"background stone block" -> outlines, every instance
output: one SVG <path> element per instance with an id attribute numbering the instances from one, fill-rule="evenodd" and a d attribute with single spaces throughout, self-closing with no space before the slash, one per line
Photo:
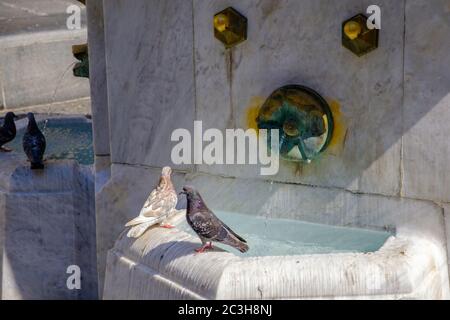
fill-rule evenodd
<path id="1" fill-rule="evenodd" d="M 73 64 L 78 61 L 72 56 L 72 45 L 86 43 L 86 27 L 84 6 L 76 0 L 62 0 L 58 1 L 44 0 L 29 1 L 25 0 L 1 0 L 0 5 L 0 84 L 1 98 L 0 107 L 8 109 L 63 101 L 81 98 L 89 96 L 89 80 L 80 78 L 75 78 L 72 73 Z M 81 30 L 68 30 L 66 23 L 68 16 L 66 10 L 69 6 L 76 4 L 81 8 Z"/>
<path id="2" fill-rule="evenodd" d="M 194 118 L 195 90 L 194 88 L 193 51 L 192 2 L 182 0 L 161 1 L 151 0 L 131 1 L 120 0 L 111 2 L 104 8 L 108 83 L 108 98 L 111 126 L 110 134 L 112 163 L 141 164 L 152 166 L 162 166 L 171 163 L 171 133 L 178 128 L 186 128 L 192 130 Z M 193 166 L 187 165 L 179 168 L 189 169 Z"/>
<path id="3" fill-rule="evenodd" d="M 2 157 L 2 163 L 8 164 L 5 169 L 11 169 L 10 174 L 6 174 L 0 186 L 0 243 L 2 243 L 1 295 L 3 299 L 97 299 L 97 283 L 94 200 L 94 182 L 91 168 L 77 166 L 73 161 L 47 162 L 45 171 L 30 172 L 27 162 Z M 78 265 L 81 270 L 81 290 L 69 290 L 65 284 L 69 276 L 66 272 L 69 265 Z"/>
<path id="4" fill-rule="evenodd" d="M 405 72 L 404 126 L 403 147 L 403 183 L 404 195 L 408 197 L 450 202 L 450 56 L 450 3 L 445 0 L 437 0 L 431 5 L 421 1 L 406 1 L 406 25 Z"/>
<path id="5" fill-rule="evenodd" d="M 110 154 L 109 127 L 109 118 L 107 88 L 106 66 L 104 25 L 103 6 L 103 1 L 99 0 L 92 0 L 87 2 L 88 9 L 87 14 L 88 31 L 90 74 L 90 88 L 92 107 L 93 124 L 94 146 L 94 151 L 96 155 L 104 156 Z"/>

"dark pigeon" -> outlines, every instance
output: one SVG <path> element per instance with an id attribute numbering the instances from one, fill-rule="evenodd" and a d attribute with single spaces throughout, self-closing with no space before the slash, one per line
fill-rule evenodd
<path id="1" fill-rule="evenodd" d="M 203 246 L 195 250 L 200 253 L 208 249 L 212 248 L 212 242 L 219 242 L 233 247 L 244 253 L 248 251 L 249 248 L 245 240 L 234 232 L 225 224 L 207 207 L 199 193 L 195 188 L 187 186 L 186 185 L 181 193 L 186 195 L 187 199 L 187 206 L 186 215 L 188 223 L 201 239 Z"/>
<path id="2" fill-rule="evenodd" d="M 17 116 L 12 112 L 8 112 L 5 117 L 3 126 L 1 127 L 0 128 L 0 151 L 7 152 L 12 151 L 12 150 L 3 146 L 3 145 L 8 143 L 12 141 L 16 136 L 16 128 L 14 120 Z"/>
<path id="3" fill-rule="evenodd" d="M 44 169 L 43 157 L 46 147 L 46 141 L 44 136 L 38 127 L 34 117 L 33 113 L 28 113 L 27 116 L 28 120 L 29 120 L 27 128 L 23 138 L 23 147 L 24 151 L 28 158 L 31 163 L 31 169 Z"/>

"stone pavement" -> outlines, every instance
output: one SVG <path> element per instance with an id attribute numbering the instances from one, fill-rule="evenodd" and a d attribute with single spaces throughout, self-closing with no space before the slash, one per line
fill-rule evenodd
<path id="1" fill-rule="evenodd" d="M 77 99 L 89 96 L 89 83 L 88 79 L 74 77 L 71 70 L 77 61 L 72 54 L 72 45 L 86 43 L 87 35 L 84 6 L 76 0 L 0 0 L 0 109 L 11 109 Z M 81 30 L 68 30 L 66 22 L 69 15 L 66 11 L 70 5 L 78 5 L 81 10 Z"/>
<path id="2" fill-rule="evenodd" d="M 46 104 L 31 106 L 27 107 L 17 108 L 13 110 L 16 115 L 24 114 L 28 112 L 40 113 L 43 114 L 48 113 L 55 114 L 78 115 L 91 115 L 91 102 L 90 98 L 81 98 L 81 99 L 59 102 L 51 104 Z M 10 110 L 0 110 L 0 118 L 1 118 Z"/>

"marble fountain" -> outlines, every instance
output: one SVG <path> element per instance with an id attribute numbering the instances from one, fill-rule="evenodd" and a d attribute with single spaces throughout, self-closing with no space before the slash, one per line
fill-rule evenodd
<path id="1" fill-rule="evenodd" d="M 449 8 L 447 0 L 437 0 L 429 5 L 417 0 L 395 1 L 381 0 L 377 3 L 382 13 L 382 28 L 378 33 L 356 28 L 372 3 L 368 1 L 284 0 L 231 0 L 203 1 L 112 0 L 87 2 L 90 61 L 91 86 L 97 178 L 96 192 L 97 252 L 100 295 L 108 299 L 449 299 L 448 246 L 450 199 L 449 153 L 448 142 L 450 114 Z M 137 240 L 125 237 L 124 223 L 135 217 L 158 178 L 162 166 L 173 166 L 175 184 L 178 190 L 185 184 L 196 185 L 210 207 L 236 230 L 246 236 L 254 250 L 243 256 L 228 247 L 197 255 L 193 252 L 200 242 L 187 229 L 182 214 L 173 218 L 175 230 L 152 228 Z M 279 173 L 273 176 L 260 176 L 259 165 L 233 165 L 193 163 L 174 164 L 171 158 L 173 130 L 184 128 L 192 132 L 194 120 L 202 120 L 204 129 L 251 128 L 280 128 L 283 132 Z M 318 112 L 303 100 L 302 112 L 291 112 L 288 106 L 264 107 L 277 90 L 289 84 L 313 89 L 322 98 L 312 104 L 328 104 L 330 112 Z M 299 122 L 308 129 L 298 130 Z"/>
<path id="2" fill-rule="evenodd" d="M 15 151 L 9 153 L 0 153 L 0 188 L 0 289 L 1 299 L 97 299 L 97 283 L 95 237 L 94 187 L 92 139 L 91 121 L 83 116 L 37 114 L 36 120 L 46 136 L 47 144 L 45 170 L 31 171 L 22 149 L 22 138 L 27 122 L 26 117 L 16 121 L 17 133 L 16 139 L 7 145 Z M 83 285 L 80 290 L 71 290 L 66 286 L 68 267 L 78 265 L 82 271 Z"/>
<path id="3" fill-rule="evenodd" d="M 359 197 L 346 199 L 347 204 L 338 221 L 325 215 L 302 211 L 302 203 L 315 197 L 314 193 L 270 181 L 256 182 L 246 179 L 228 179 L 197 175 L 184 178 L 206 193 L 205 199 L 216 214 L 246 239 L 250 248 L 248 252 L 237 254 L 235 250 L 219 245 L 217 250 L 199 254 L 194 249 L 201 244 L 187 223 L 184 210 L 169 220 L 177 228 L 169 230 L 156 227 L 148 231 L 139 239 L 129 239 L 124 231 L 108 254 L 104 293 L 104 299 L 368 299 L 430 299 L 449 298 L 448 279 L 445 250 L 432 235 L 440 232 L 441 216 L 428 216 L 426 225 L 420 220 L 427 209 L 416 206 L 412 209 L 405 203 L 392 202 L 393 207 L 385 212 L 383 201 L 375 205 L 377 211 L 369 217 L 359 212 L 369 210 L 370 204 L 359 204 Z M 274 91 L 260 108 L 257 117 L 258 129 L 276 129 L 279 135 L 279 144 L 270 146 L 283 161 L 310 163 L 318 159 L 328 146 L 334 131 L 334 120 L 329 105 L 317 92 L 303 86 L 288 85 Z M 273 138 L 266 135 L 261 142 L 270 145 Z"/>
<path id="4" fill-rule="evenodd" d="M 340 201 L 343 205 L 338 215 L 331 216 L 325 213 L 299 213 L 297 207 L 314 196 L 314 192 L 280 184 L 266 185 L 260 182 L 223 180 L 206 176 L 187 177 L 190 184 L 199 185 L 205 192 L 205 197 L 219 216 L 226 222 L 230 222 L 249 242 L 250 250 L 246 255 L 225 247 L 202 254 L 193 252 L 201 243 L 188 229 L 183 213 L 173 217 L 171 221 L 177 229 L 152 228 L 137 240 L 128 238 L 125 231 L 119 237 L 114 247 L 108 254 L 104 294 L 103 299 L 440 299 L 449 297 L 446 285 L 448 279 L 444 249 L 439 243 L 439 231 L 442 223 L 440 215 L 436 212 L 424 225 L 421 221 L 424 214 L 430 215 L 431 207 L 427 205 L 353 195 L 346 195 Z M 364 215 L 373 205 L 378 208 L 377 221 Z M 304 233 L 307 229 L 310 233 L 309 239 L 296 239 L 295 231 Z M 362 228 L 339 228 L 322 225 L 323 223 L 346 226 L 358 226 Z M 306 224 L 297 220 L 318 222 L 322 224 Z M 237 210 L 243 214 L 235 215 L 228 213 Z M 287 195 L 292 202 L 287 203 L 283 200 Z M 268 224 L 265 231 L 261 228 L 264 223 Z M 254 213 L 262 215 L 256 218 Z"/>
<path id="5" fill-rule="evenodd" d="M 450 113 L 450 8 L 447 0 L 376 1 L 382 16 L 381 29 L 369 30 L 363 25 L 373 3 L 368 0 L 245 0 L 108 0 L 88 0 L 87 5 L 90 86 L 92 103 L 92 121 L 81 117 L 47 122 L 49 133 L 60 133 L 62 120 L 77 137 L 81 127 L 92 126 L 93 150 L 88 153 L 84 144 L 66 154 L 54 149 L 44 174 L 30 171 L 19 153 L 0 154 L 0 293 L 4 299 L 450 299 L 449 275 L 450 195 L 450 149 L 448 144 Z M 173 182 L 179 191 L 184 184 L 194 185 L 217 215 L 248 240 L 251 249 L 246 255 L 222 246 L 203 254 L 193 252 L 199 243 L 180 213 L 172 218 L 175 229 L 150 228 L 139 240 L 126 237 L 125 223 L 136 216 L 166 164 L 174 168 Z M 261 166 L 172 161 L 173 132 L 181 128 L 193 133 L 194 121 L 202 121 L 203 130 L 250 129 L 280 130 L 279 171 L 272 176 L 261 176 Z M 66 284 L 68 266 L 78 265 L 82 272 L 81 290 L 69 290 Z M 290 89 L 301 90 L 300 96 L 288 98 Z M 185 208 L 184 199 L 180 199 L 178 209 Z"/>

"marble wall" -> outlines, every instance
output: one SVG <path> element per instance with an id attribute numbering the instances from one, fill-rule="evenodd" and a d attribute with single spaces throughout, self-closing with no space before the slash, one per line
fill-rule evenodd
<path id="1" fill-rule="evenodd" d="M 89 9 L 87 12 L 88 32 L 89 54 L 90 82 L 91 102 L 94 108 L 92 107 L 94 144 L 94 152 L 96 156 L 110 156 L 109 129 L 109 119 L 107 89 L 106 65 L 104 27 L 103 6 L 103 1 L 88 1 L 87 5 Z"/>
<path id="2" fill-rule="evenodd" d="M 0 173 L 0 261 L 2 262 L 0 270 L 0 299 L 97 299 L 97 278 L 95 232 L 94 195 L 94 183 L 91 168 L 81 167 L 72 161 L 47 162 L 45 171 L 41 172 L 30 171 L 27 162 L 15 159 L 13 155 L 1 155 L 2 169 Z M 81 272 L 81 288 L 72 290 L 68 288 L 66 282 L 69 276 L 66 269 L 72 265 L 77 265 Z"/>
<path id="3" fill-rule="evenodd" d="M 192 128 L 195 116 L 194 112 L 195 96 L 193 56 L 192 2 L 181 0 L 170 1 L 118 1 L 104 3 L 106 55 L 107 59 L 108 97 L 111 127 L 110 134 L 111 158 L 114 163 L 138 164 L 162 166 L 170 162 L 171 149 L 170 136 L 173 130 L 180 128 Z M 123 17 L 134 17 L 125 23 Z M 193 166 L 184 166 L 186 170 Z"/>
<path id="4" fill-rule="evenodd" d="M 325 97 L 332 107 L 337 126 L 332 144 L 322 157 L 308 166 L 282 162 L 279 173 L 269 180 L 297 186 L 297 191 L 280 196 L 279 203 L 290 202 L 296 192 L 310 194 L 314 201 L 304 198 L 300 209 L 327 213 L 329 223 L 339 223 L 339 200 L 350 194 L 364 194 L 381 200 L 372 202 L 373 208 L 360 213 L 376 223 L 380 203 L 393 197 L 413 199 L 411 203 L 428 203 L 442 213 L 445 205 L 450 202 L 450 151 L 448 122 L 450 115 L 450 37 L 450 6 L 447 0 L 437 0 L 430 3 L 424 0 L 376 1 L 382 11 L 382 25 L 379 48 L 360 59 L 341 46 L 341 25 L 344 20 L 365 10 L 373 1 L 346 0 L 340 1 L 318 0 L 214 0 L 172 0 L 168 1 L 146 0 L 112 0 L 103 2 L 108 111 L 99 111 L 94 117 L 109 117 L 109 142 L 112 166 L 111 177 L 97 193 L 97 221 L 102 221 L 98 235 L 99 274 L 102 280 L 106 253 L 123 228 L 123 224 L 136 213 L 156 181 L 144 172 L 171 163 L 171 132 L 178 127 L 192 130 L 194 119 L 202 120 L 204 128 L 247 128 L 256 108 L 278 87 L 293 83 L 309 86 Z M 213 37 L 212 20 L 213 14 L 231 5 L 249 19 L 248 40 L 228 51 Z M 230 179 L 266 180 L 251 166 L 230 166 L 183 165 L 175 166 L 180 176 L 178 186 L 185 182 L 184 174 L 205 174 Z M 348 202 L 349 210 L 357 212 L 359 207 L 356 202 Z"/>
<path id="5" fill-rule="evenodd" d="M 403 170 L 403 195 L 407 197 L 433 200 L 439 202 L 450 202 L 450 87 L 450 2 L 446 0 L 437 0 L 431 5 L 425 1 L 407 1 L 406 12 L 406 31 L 404 69 L 403 139 L 403 156 L 402 160 Z"/>
<path id="6" fill-rule="evenodd" d="M 86 2 L 87 10 L 88 36 L 90 72 L 90 86 L 92 109 L 92 114 L 95 162 L 95 190 L 100 190 L 110 177 L 110 164 L 109 118 L 106 67 L 105 43 L 104 24 L 103 1 L 99 0 Z M 97 224 L 96 237 L 98 241 L 98 245 L 102 246 L 104 234 L 105 230 Z M 103 276 L 98 279 L 100 283 L 98 292 L 101 297 Z M 104 269 L 103 260 L 99 259 L 98 271 Z M 101 201 L 96 201 L 96 212 L 101 210 L 97 206 Z"/>
<path id="7" fill-rule="evenodd" d="M 377 1 L 383 12 L 383 28 L 390 30 L 380 38 L 380 49 L 359 59 L 341 45 L 341 23 L 358 12 L 364 12 L 371 1 L 301 1 L 257 1 L 194 1 L 197 105 L 198 118 L 205 118 L 205 126 L 218 128 L 245 127 L 248 110 L 254 99 L 268 97 L 276 88 L 292 83 L 305 85 L 313 88 L 330 101 L 339 105 L 340 112 L 345 116 L 345 140 L 338 150 L 329 150 L 320 160 L 309 165 L 299 165 L 288 162 L 281 163 L 279 175 L 270 178 L 278 181 L 344 188 L 355 191 L 394 195 L 399 192 L 402 83 L 403 25 L 397 23 L 404 12 L 404 1 Z M 211 17 L 217 12 L 230 4 L 249 19 L 248 41 L 228 52 L 211 34 Z M 244 167 L 218 165 L 213 167 L 201 166 L 199 171 L 240 177 L 260 177 L 256 172 Z M 228 113 L 216 117 L 210 116 L 212 109 Z"/>

